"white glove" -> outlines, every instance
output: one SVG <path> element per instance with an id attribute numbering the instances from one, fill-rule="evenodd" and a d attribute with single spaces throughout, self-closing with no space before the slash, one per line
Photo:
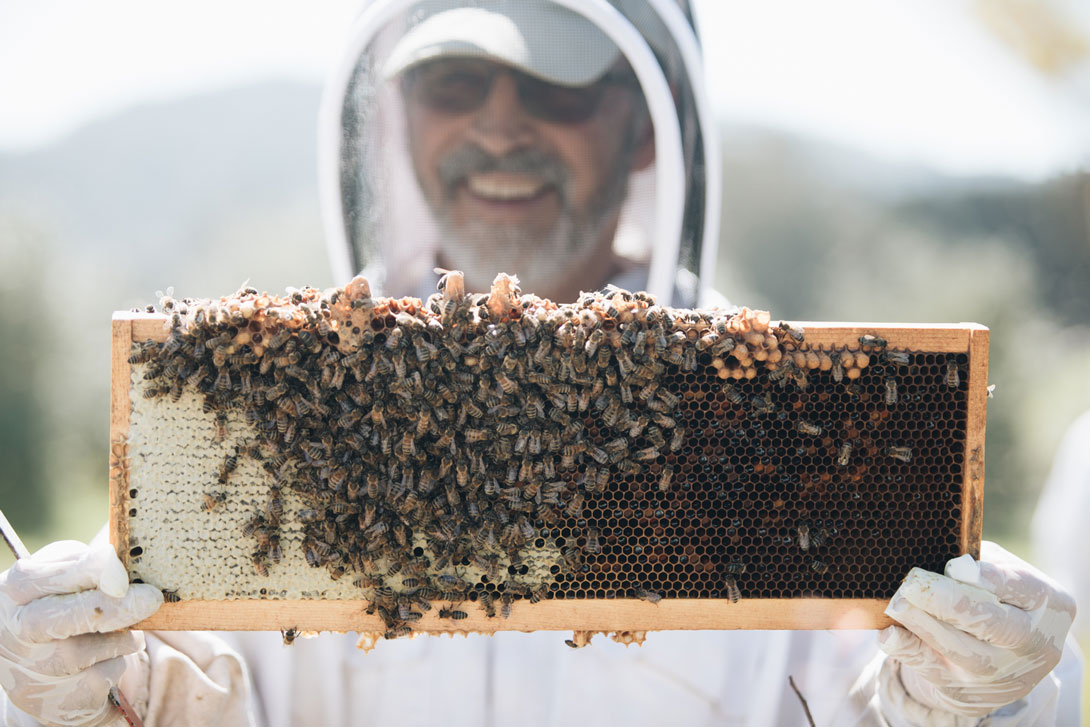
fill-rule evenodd
<path id="1" fill-rule="evenodd" d="M 883 667 L 879 690 L 883 703 L 900 711 L 906 710 L 906 695 L 909 708 L 926 717 L 911 720 L 916 723 L 959 724 L 967 722 L 956 717 L 981 717 L 1026 696 L 1059 662 L 1076 609 L 1072 597 L 1041 572 L 995 544 L 984 541 L 980 563 L 965 555 L 948 561 L 944 576 L 914 567 L 892 598 L 886 613 L 905 627 L 889 626 L 879 636 L 880 648 L 894 660 Z"/>
<path id="2" fill-rule="evenodd" d="M 60 541 L 49 545 L 0 574 L 0 683 L 13 705 L 45 724 L 56 725 L 104 725 L 118 718 L 117 710 L 108 703 L 108 689 L 118 684 L 126 667 L 125 656 L 144 651 L 143 632 L 119 630 L 149 617 L 163 602 L 161 591 L 147 584 L 129 585 L 127 571 L 108 544 L 92 547 L 73 541 Z"/>

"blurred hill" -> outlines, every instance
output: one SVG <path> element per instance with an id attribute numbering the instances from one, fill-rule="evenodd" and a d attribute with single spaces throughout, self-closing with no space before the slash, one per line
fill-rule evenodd
<path id="1" fill-rule="evenodd" d="M 194 294 L 220 294 L 246 276 L 269 275 L 269 286 L 288 284 L 285 274 L 304 274 L 326 280 L 316 192 L 316 114 L 320 89 L 307 85 L 268 83 L 166 104 L 138 108 L 87 127 L 52 146 L 17 156 L 0 156 L 0 211 L 34 218 L 56 242 L 59 254 L 78 256 L 106 271 L 119 268 L 141 285 L 125 290 L 143 302 L 154 289 L 146 286 L 174 284 Z M 294 264 L 286 267 L 282 257 L 268 255 L 272 245 L 294 249 Z M 316 252 L 322 259 L 310 269 L 306 264 Z M 113 290 L 115 308 L 121 304 Z"/>
<path id="2" fill-rule="evenodd" d="M 26 421 L 51 434 L 21 448 L 20 463 L 0 459 L 0 472 L 22 471 L 27 481 L 0 480 L 4 507 L 31 491 L 49 493 L 54 520 L 29 523 L 40 542 L 62 534 L 89 538 L 105 515 L 109 319 L 112 311 L 154 302 L 154 292 L 172 285 L 181 296 L 219 296 L 248 279 L 257 288 L 331 284 L 319 217 L 316 175 L 316 119 L 320 89 L 303 84 L 267 83 L 136 109 L 93 124 L 57 144 L 21 155 L 0 156 L 0 257 L 4 270 L 0 336 L 24 336 L 28 320 L 41 332 L 34 377 L 0 377 L 0 423 Z M 733 301 L 770 309 L 775 317 L 806 320 L 977 321 L 992 327 L 992 381 L 1000 385 L 989 413 L 987 527 L 994 538 L 1018 531 L 1034 499 L 1060 431 L 1090 400 L 1090 339 L 1090 258 L 1087 174 L 1073 174 L 1038 185 L 999 179 L 946 178 L 912 166 L 886 164 L 846 149 L 756 128 L 724 128 L 725 207 L 718 285 Z"/>

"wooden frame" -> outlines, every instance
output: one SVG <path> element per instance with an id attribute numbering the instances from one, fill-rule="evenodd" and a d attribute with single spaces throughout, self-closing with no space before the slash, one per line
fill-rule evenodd
<path id="1" fill-rule="evenodd" d="M 883 612 L 888 602 L 882 599 L 793 599 L 745 599 L 735 604 L 723 599 L 666 599 L 656 604 L 630 599 L 592 600 L 545 600 L 536 604 L 520 603 L 508 619 L 488 618 L 477 608 L 466 609 L 468 617 L 460 621 L 441 620 L 434 611 L 423 616 L 413 630 L 429 632 L 489 632 L 500 630 L 640 631 L 670 629 L 771 629 L 826 628 L 877 629 L 893 623 Z M 968 398 L 962 491 L 960 552 L 979 555 L 982 521 L 989 330 L 978 324 L 802 323 L 810 346 L 841 346 L 853 343 L 863 334 L 879 335 L 893 348 L 936 353 L 963 353 L 968 355 Z M 328 600 L 271 600 L 185 601 L 167 604 L 135 628 L 170 630 L 262 630 L 285 629 L 383 632 L 384 626 L 378 615 L 366 615 L 364 601 Z M 111 450 L 109 536 L 123 560 L 127 561 L 129 491 L 125 449 L 130 427 L 130 367 L 128 359 L 134 342 L 167 340 L 166 318 L 161 314 L 115 313 L 112 326 Z"/>

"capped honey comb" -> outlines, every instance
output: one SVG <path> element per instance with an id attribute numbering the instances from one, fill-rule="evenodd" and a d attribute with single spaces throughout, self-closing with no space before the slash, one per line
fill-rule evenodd
<path id="1" fill-rule="evenodd" d="M 500 275 L 488 294 L 466 295 L 460 274 L 450 272 L 430 300 L 373 298 L 364 279 L 324 292 L 306 288 L 275 297 L 249 288 L 216 301 L 162 299 L 159 312 L 114 315 L 110 534 L 132 576 L 165 590 L 168 601 L 144 628 L 358 630 L 394 637 L 418 631 L 559 630 L 633 632 L 671 628 L 874 628 L 889 623 L 880 611 L 911 566 L 940 570 L 948 558 L 979 549 L 988 330 L 977 325 L 779 324 L 762 310 L 669 310 L 647 295 L 610 288 L 565 306 L 519 292 L 516 279 Z"/>

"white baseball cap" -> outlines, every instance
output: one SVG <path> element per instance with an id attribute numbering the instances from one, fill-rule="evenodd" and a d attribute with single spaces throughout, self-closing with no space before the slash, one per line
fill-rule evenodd
<path id="1" fill-rule="evenodd" d="M 587 86 L 604 75 L 620 56 L 619 49 L 603 31 L 579 14 L 556 4 L 542 0 L 481 0 L 470 7 L 448 1 L 431 4 L 424 12 L 427 16 L 417 23 L 395 44 L 382 70 L 383 77 L 391 79 L 419 64 L 442 57 L 482 58 L 502 63 L 549 82 L 569 86 Z"/>

